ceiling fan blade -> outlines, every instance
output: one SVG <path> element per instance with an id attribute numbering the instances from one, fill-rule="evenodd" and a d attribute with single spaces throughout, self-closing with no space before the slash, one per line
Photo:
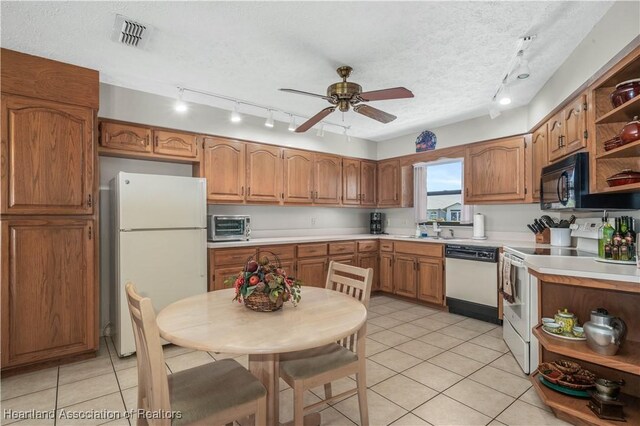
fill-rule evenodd
<path id="1" fill-rule="evenodd" d="M 385 112 L 381 110 L 375 108 L 368 105 L 358 105 L 353 108 L 355 112 L 359 113 L 373 119 L 383 123 L 388 123 L 396 119 L 397 117 L 391 114 Z"/>
<path id="2" fill-rule="evenodd" d="M 328 101 L 332 101 L 334 100 L 330 97 L 323 95 L 298 90 L 294 89 L 281 88 L 278 90 L 285 92 L 310 96 L 316 97 L 324 99 Z"/>
<path id="3" fill-rule="evenodd" d="M 323 119 L 328 115 L 335 111 L 336 107 L 327 107 L 296 128 L 295 132 L 298 133 L 306 132 L 308 130 Z"/>
<path id="4" fill-rule="evenodd" d="M 413 93 L 409 90 L 403 87 L 396 87 L 392 88 L 379 90 L 360 93 L 359 97 L 364 101 L 373 101 L 386 100 L 408 98 L 412 98 L 414 97 Z"/>

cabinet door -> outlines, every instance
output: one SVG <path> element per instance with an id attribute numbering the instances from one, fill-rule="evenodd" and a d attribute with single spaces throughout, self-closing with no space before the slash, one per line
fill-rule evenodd
<path id="1" fill-rule="evenodd" d="M 249 201 L 279 203 L 282 197 L 283 185 L 282 149 L 280 147 L 258 144 L 247 144 L 246 150 L 247 172 L 246 185 L 247 183 L 247 193 L 246 200 Z"/>
<path id="2" fill-rule="evenodd" d="M 89 108 L 80 107 L 33 99 L 2 95 L 1 105 L 3 122 L 1 144 L 1 189 L 0 212 L 10 214 L 91 214 L 93 210 L 93 188 L 95 153 L 93 138 L 94 111 Z"/>
<path id="3" fill-rule="evenodd" d="M 388 161 L 382 161 L 378 163 L 378 198 L 377 196 L 378 205 L 383 206 L 399 206 L 400 166 L 398 160 L 392 160 Z"/>
<path id="4" fill-rule="evenodd" d="M 360 161 L 360 191 L 361 195 L 360 204 L 363 206 L 376 206 L 376 179 L 377 165 L 375 162 L 365 161 Z"/>
<path id="5" fill-rule="evenodd" d="M 548 121 L 548 158 L 549 162 L 555 161 L 564 155 L 563 143 L 564 129 L 562 117 L 562 113 L 559 113 Z"/>
<path id="6" fill-rule="evenodd" d="M 332 261 L 339 263 L 356 266 L 357 262 L 356 255 L 351 254 L 353 255 L 330 256 L 327 260 Z"/>
<path id="7" fill-rule="evenodd" d="M 313 153 L 285 148 L 283 156 L 284 160 L 284 203 L 309 204 L 313 203 Z"/>
<path id="8" fill-rule="evenodd" d="M 393 262 L 393 253 L 380 253 L 380 275 L 379 284 L 380 290 L 391 293 L 395 292 L 394 291 L 394 276 L 393 271 L 394 267 Z"/>
<path id="9" fill-rule="evenodd" d="M 587 113 L 586 108 L 586 96 L 580 96 L 563 110 L 564 130 L 564 136 L 562 143 L 564 151 L 563 155 L 567 155 L 587 146 L 586 130 L 586 117 Z"/>
<path id="10" fill-rule="evenodd" d="M 155 130 L 154 133 L 154 153 L 159 154 L 190 158 L 198 158 L 198 139 L 195 135 L 166 131 Z"/>
<path id="11" fill-rule="evenodd" d="M 100 122 L 100 145 L 104 147 L 125 151 L 147 153 L 151 153 L 152 149 L 150 144 L 151 138 L 151 129 L 146 127 L 137 126 L 110 122 Z"/>
<path id="12" fill-rule="evenodd" d="M 472 145 L 466 149 L 466 156 L 464 164 L 465 181 L 465 203 L 503 201 L 523 201 L 525 197 L 525 154 L 524 137 L 514 137 L 487 143 Z"/>
<path id="13" fill-rule="evenodd" d="M 204 175 L 207 181 L 207 199 L 211 201 L 217 201 L 234 202 L 243 201 L 245 196 L 245 144 L 241 142 L 233 140 L 213 137 L 204 137 Z"/>
<path id="14" fill-rule="evenodd" d="M 532 178 L 531 187 L 533 200 L 537 202 L 540 198 L 540 187 L 541 171 L 547 164 L 547 155 L 548 151 L 547 144 L 548 139 L 547 134 L 547 123 L 545 123 L 533 133 L 532 138 L 531 154 L 532 158 Z"/>
<path id="15" fill-rule="evenodd" d="M 393 273 L 395 288 L 395 293 L 402 296 L 415 298 L 417 296 L 416 277 L 416 259 L 415 257 L 400 255 L 396 255 L 394 265 L 394 269 Z"/>
<path id="16" fill-rule="evenodd" d="M 301 259 L 297 261 L 296 274 L 296 278 L 302 281 L 302 286 L 307 286 L 324 288 L 326 284 L 326 279 L 328 263 L 328 257 L 322 257 L 320 258 L 315 258 Z"/>
<path id="17" fill-rule="evenodd" d="M 314 197 L 313 201 L 315 204 L 332 205 L 339 205 L 341 201 L 342 189 L 342 159 L 338 156 L 322 154 L 314 154 L 314 174 L 313 178 L 314 186 Z"/>
<path id="18" fill-rule="evenodd" d="M 212 276 L 213 274 L 213 282 L 210 282 L 209 291 L 220 290 L 233 287 L 233 285 L 227 286 L 224 281 L 230 278 L 236 278 L 239 274 L 244 268 L 246 264 L 238 264 L 234 266 L 215 267 L 214 265 Z"/>
<path id="19" fill-rule="evenodd" d="M 444 303 L 443 290 L 443 260 L 439 259 L 423 258 L 418 258 L 417 263 L 418 299 L 428 302 L 441 305 Z"/>
<path id="20" fill-rule="evenodd" d="M 377 253 L 367 253 L 363 254 L 358 254 L 358 266 L 362 268 L 368 269 L 369 268 L 373 269 L 372 291 L 379 290 L 379 262 Z"/>
<path id="21" fill-rule="evenodd" d="M 3 219 L 1 228 L 3 269 L 1 278 L 2 340 L 2 368 L 47 360 L 97 349 L 97 299 L 94 262 L 96 229 L 93 220 L 52 218 L 48 219 Z"/>
<path id="22" fill-rule="evenodd" d="M 343 187 L 342 191 L 343 197 L 343 204 L 348 205 L 359 205 L 361 202 L 361 179 L 360 162 L 359 160 L 343 159 L 342 175 L 343 177 Z"/>

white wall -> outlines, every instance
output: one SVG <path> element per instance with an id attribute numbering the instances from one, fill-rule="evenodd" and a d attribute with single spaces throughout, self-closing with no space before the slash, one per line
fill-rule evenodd
<path id="1" fill-rule="evenodd" d="M 640 35 L 640 1 L 617 1 L 613 5 L 536 95 L 529 105 L 529 120 L 528 127 L 531 128 L 541 120 L 551 111 L 607 63 L 626 46 Z"/>
<path id="2" fill-rule="evenodd" d="M 176 99 L 101 83 L 100 88 L 100 117 L 116 119 L 165 127 L 250 140 L 265 143 L 293 147 L 362 158 L 375 159 L 377 155 L 377 147 L 375 142 L 353 137 L 349 143 L 343 135 L 325 131 L 324 137 L 317 137 L 315 129 L 299 134 L 287 130 L 288 123 L 276 121 L 274 129 L 265 127 L 263 118 L 243 114 L 242 123 L 231 123 L 229 119 L 229 111 L 201 104 L 189 103 L 189 110 L 185 113 L 178 113 L 173 109 Z"/>

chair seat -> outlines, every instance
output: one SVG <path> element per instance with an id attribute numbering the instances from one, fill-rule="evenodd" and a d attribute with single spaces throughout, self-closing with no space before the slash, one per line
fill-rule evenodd
<path id="1" fill-rule="evenodd" d="M 280 369 L 287 375 L 294 379 L 305 379 L 343 366 L 357 361 L 358 358 L 356 354 L 340 345 L 333 343 L 328 345 L 317 348 L 283 354 L 280 358 Z"/>
<path id="2" fill-rule="evenodd" d="M 182 418 L 173 420 L 171 425 L 182 425 L 203 419 L 230 407 L 250 402 L 267 394 L 263 385 L 254 376 L 235 360 L 225 359 L 169 375 L 168 379 L 171 407 L 174 412 L 178 411 L 182 413 Z"/>

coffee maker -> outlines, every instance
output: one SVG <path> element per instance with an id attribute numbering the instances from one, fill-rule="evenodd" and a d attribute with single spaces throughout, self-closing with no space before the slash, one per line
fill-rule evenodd
<path id="1" fill-rule="evenodd" d="M 370 215 L 370 234 L 383 234 L 384 213 L 378 212 L 371 212 Z"/>

